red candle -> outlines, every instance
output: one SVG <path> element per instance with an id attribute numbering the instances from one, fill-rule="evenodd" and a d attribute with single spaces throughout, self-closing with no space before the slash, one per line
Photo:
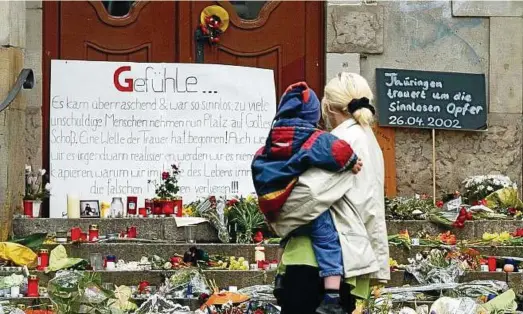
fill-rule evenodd
<path id="1" fill-rule="evenodd" d="M 135 226 L 131 226 L 127 228 L 127 237 L 130 238 L 136 238 L 137 236 L 137 227 Z"/>
<path id="2" fill-rule="evenodd" d="M 93 224 L 94 225 L 90 225 L 89 230 L 89 240 L 90 242 L 94 242 L 98 241 L 99 235 L 99 233 L 98 226 Z"/>
<path id="3" fill-rule="evenodd" d="M 81 237 L 81 228 L 79 227 L 74 227 L 72 228 L 71 229 L 71 241 L 79 241 Z"/>
<path id="4" fill-rule="evenodd" d="M 127 199 L 127 214 L 130 215 L 136 215 L 137 211 L 137 202 L 138 198 L 135 196 L 128 196 Z"/>
<path id="5" fill-rule="evenodd" d="M 33 275 L 32 275 L 28 278 L 27 297 L 39 297 L 39 283 L 38 285 L 39 280 L 37 276 Z"/>
<path id="6" fill-rule="evenodd" d="M 146 217 L 147 215 L 147 209 L 145 208 L 139 208 L 139 215 L 143 217 Z"/>
<path id="7" fill-rule="evenodd" d="M 497 267 L 496 258 L 494 257 L 489 257 L 488 260 L 488 267 L 490 272 L 495 272 Z"/>
<path id="8" fill-rule="evenodd" d="M 38 263 L 37 270 L 41 270 L 39 271 L 45 270 L 45 269 L 49 264 L 49 253 L 47 249 L 41 249 L 38 254 Z"/>
<path id="9" fill-rule="evenodd" d="M 33 202 L 30 200 L 24 200 L 23 203 L 24 211 L 24 215 L 30 217 L 32 217 L 33 213 Z"/>

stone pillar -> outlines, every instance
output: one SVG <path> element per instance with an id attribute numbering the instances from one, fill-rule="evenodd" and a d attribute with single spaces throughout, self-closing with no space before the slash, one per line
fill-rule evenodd
<path id="1" fill-rule="evenodd" d="M 25 106 L 23 95 L 19 95 L 7 109 L 0 113 L 0 241 L 6 240 L 10 233 L 14 210 L 21 205 L 24 188 L 24 178 L 25 150 L 24 144 Z M 0 100 L 4 99 L 14 84 L 23 66 L 25 42 L 25 2 L 21 1 L 0 1 Z"/>

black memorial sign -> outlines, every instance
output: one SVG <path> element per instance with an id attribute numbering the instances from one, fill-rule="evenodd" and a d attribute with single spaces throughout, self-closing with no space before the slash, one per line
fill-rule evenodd
<path id="1" fill-rule="evenodd" d="M 402 127 L 457 130 L 485 130 L 487 126 L 487 112 L 485 82 L 485 74 L 475 74 L 420 71 L 376 68 L 377 100 L 380 126 Z"/>

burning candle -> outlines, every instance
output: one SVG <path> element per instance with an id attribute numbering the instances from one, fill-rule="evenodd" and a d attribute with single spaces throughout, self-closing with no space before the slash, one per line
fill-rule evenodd
<path id="1" fill-rule="evenodd" d="M 80 198 L 75 194 L 68 194 L 67 197 L 67 217 L 71 219 L 81 218 L 80 217 Z"/>
<path id="2" fill-rule="evenodd" d="M 93 224 L 94 225 L 90 225 L 89 230 L 89 240 L 90 242 L 94 242 L 98 241 L 99 237 L 99 233 L 98 226 Z"/>

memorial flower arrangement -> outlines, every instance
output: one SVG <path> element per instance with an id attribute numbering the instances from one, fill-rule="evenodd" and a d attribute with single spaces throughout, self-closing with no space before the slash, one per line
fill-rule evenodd
<path id="1" fill-rule="evenodd" d="M 254 242 L 259 243 L 263 241 L 263 229 L 266 229 L 265 219 L 259 208 L 258 202 L 257 198 L 252 195 L 250 195 L 245 198 L 235 199 L 227 201 L 226 212 L 229 223 L 229 232 L 234 235 L 237 243 L 252 243 Z"/>
<path id="2" fill-rule="evenodd" d="M 51 185 L 49 182 L 48 175 L 45 169 L 41 169 L 33 171 L 31 165 L 25 165 L 25 191 L 23 201 L 24 215 L 26 216 L 35 218 L 40 216 L 41 203 L 45 200 L 49 198 L 51 189 Z"/>
<path id="3" fill-rule="evenodd" d="M 398 198 L 390 199 L 386 198 L 385 202 L 387 218 L 397 220 L 422 220 L 426 218 L 428 214 L 437 210 L 436 206 L 434 206 L 433 199 L 426 195 L 417 195 L 416 197 L 412 198 L 396 197 Z"/>
<path id="4" fill-rule="evenodd" d="M 167 215 L 172 215 L 181 216 L 183 209 L 182 198 L 178 194 L 180 189 L 178 185 L 178 177 L 180 174 L 180 170 L 178 166 L 174 164 L 172 164 L 169 171 L 162 171 L 160 183 L 150 180 L 147 183 L 154 184 L 156 197 L 153 200 L 154 203 L 153 214 L 160 215 L 162 214 Z"/>
<path id="5" fill-rule="evenodd" d="M 501 175 L 484 175 L 480 176 L 473 176 L 468 178 L 463 181 L 465 191 L 463 194 L 465 201 L 472 205 L 477 205 L 481 201 L 494 192 L 506 188 L 512 188 L 517 189 L 517 185 L 511 181 L 509 177 Z"/>
<path id="6" fill-rule="evenodd" d="M 48 179 L 48 175 L 45 169 L 41 169 L 33 171 L 31 165 L 25 165 L 25 189 L 24 200 L 37 201 L 42 201 L 50 197 L 51 186 Z"/>

